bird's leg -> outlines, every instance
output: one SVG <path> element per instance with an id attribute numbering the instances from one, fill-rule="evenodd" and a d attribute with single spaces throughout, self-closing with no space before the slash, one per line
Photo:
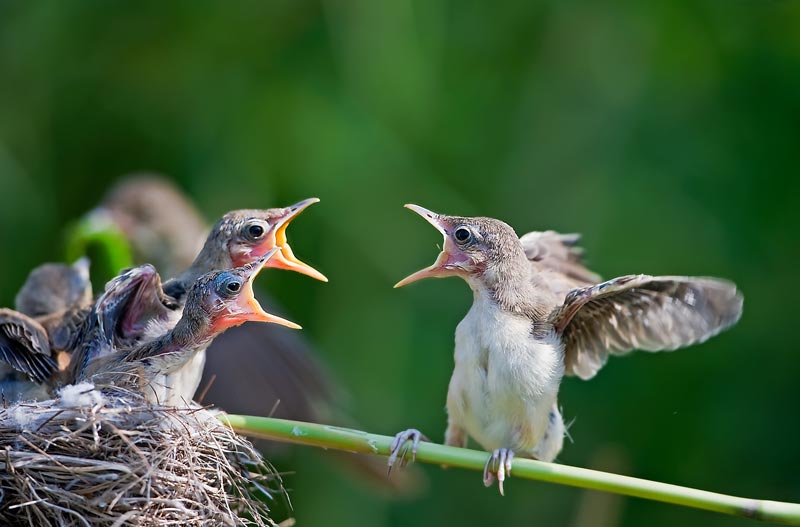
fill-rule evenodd
<path id="1" fill-rule="evenodd" d="M 399 458 L 401 468 L 407 464 L 406 455 L 409 449 L 406 444 L 410 439 L 411 443 L 411 461 L 414 462 L 420 440 L 421 441 L 431 441 L 417 429 L 407 429 L 395 435 L 395 437 L 390 447 L 390 455 L 388 461 L 388 472 L 391 473 L 393 466 Z"/>
<path id="2" fill-rule="evenodd" d="M 484 485 L 487 487 L 491 486 L 497 478 L 500 493 L 504 496 L 504 481 L 506 477 L 511 475 L 512 463 L 514 456 L 513 450 L 502 448 L 493 451 L 486 464 L 484 469 L 483 478 Z"/>
<path id="3" fill-rule="evenodd" d="M 468 440 L 468 438 L 465 430 L 453 422 L 452 419 L 449 419 L 447 428 L 445 434 L 445 445 L 462 448 L 466 448 Z"/>

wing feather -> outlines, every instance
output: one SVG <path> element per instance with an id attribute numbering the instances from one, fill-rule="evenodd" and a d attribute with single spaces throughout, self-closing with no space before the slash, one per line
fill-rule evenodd
<path id="1" fill-rule="evenodd" d="M 715 278 L 671 277 L 656 277 L 645 275 L 627 275 L 600 284 L 571 291 L 562 306 L 551 315 L 550 319 L 556 330 L 561 333 L 565 348 L 566 373 L 588 380 L 606 363 L 610 355 L 621 355 L 636 349 L 651 351 L 672 350 L 704 341 L 736 323 L 741 315 L 743 298 L 733 283 Z"/>
<path id="2" fill-rule="evenodd" d="M 584 250 L 577 246 L 580 239 L 580 234 L 562 234 L 549 230 L 544 232 L 535 231 L 527 233 L 519 239 L 527 257 L 535 271 L 534 279 L 539 287 L 546 287 L 563 298 L 566 293 L 573 289 L 600 282 L 601 278 L 586 267 L 583 261 Z"/>
<path id="3" fill-rule="evenodd" d="M 52 375 L 57 369 L 57 362 L 52 358 L 46 332 L 39 323 L 27 316 L 9 309 L 0 309 L 0 359 L 8 364 L 14 369 L 27 375 L 35 382 L 42 383 Z"/>

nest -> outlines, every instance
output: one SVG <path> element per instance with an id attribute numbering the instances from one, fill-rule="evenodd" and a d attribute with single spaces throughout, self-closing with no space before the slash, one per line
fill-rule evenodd
<path id="1" fill-rule="evenodd" d="M 118 526 L 125 525 L 159 526 L 180 524 L 184 526 L 227 525 L 276 526 L 269 516 L 267 503 L 276 495 L 284 495 L 279 477 L 247 440 L 237 435 L 206 409 L 165 407 L 149 404 L 134 394 L 97 391 L 91 384 L 64 387 L 57 399 L 40 402 L 15 404 L 0 410 L 0 525 Z"/>

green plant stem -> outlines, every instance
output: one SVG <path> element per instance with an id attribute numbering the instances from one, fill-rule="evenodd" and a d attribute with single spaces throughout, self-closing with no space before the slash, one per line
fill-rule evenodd
<path id="1" fill-rule="evenodd" d="M 554 463 L 548 463 L 527 459 L 515 458 L 513 462 L 513 476 L 609 492 L 743 517 L 792 525 L 800 525 L 800 504 L 736 497 L 722 494 Z M 359 453 L 388 456 L 393 437 L 326 425 L 262 417 L 221 414 L 220 419 L 239 433 L 250 436 L 279 441 Z M 416 461 L 482 471 L 489 457 L 489 453 L 425 442 L 420 444 L 416 457 Z"/>
<path id="2" fill-rule="evenodd" d="M 67 229 L 65 239 L 65 256 L 68 261 L 73 261 L 88 254 L 92 254 L 92 274 L 94 278 L 98 278 L 100 286 L 107 280 L 116 275 L 122 269 L 132 266 L 133 258 L 130 246 L 125 236 L 111 220 L 98 214 L 87 214 Z"/>

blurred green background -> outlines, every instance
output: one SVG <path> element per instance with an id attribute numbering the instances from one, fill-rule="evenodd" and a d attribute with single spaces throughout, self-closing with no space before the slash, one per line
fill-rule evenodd
<path id="1" fill-rule="evenodd" d="M 210 220 L 231 208 L 278 206 L 316 195 L 323 200 L 291 227 L 294 251 L 332 279 L 326 285 L 289 273 L 267 273 L 263 280 L 305 330 L 353 397 L 343 403 L 368 431 L 389 434 L 413 425 L 440 441 L 445 427 L 444 401 L 452 363 L 453 330 L 471 302 L 469 289 L 459 280 L 429 281 L 395 292 L 392 283 L 435 259 L 439 234 L 400 205 L 411 201 L 444 213 L 498 216 L 522 232 L 545 228 L 582 232 L 591 266 L 606 277 L 629 273 L 712 275 L 733 279 L 745 293 L 745 315 L 737 327 L 701 346 L 667 355 L 638 354 L 612 361 L 591 383 L 567 378 L 560 393 L 566 419 L 575 421 L 560 461 L 733 494 L 800 501 L 800 375 L 795 298 L 800 226 L 800 2 L 721 0 L 633 2 L 571 1 L 461 2 L 438 0 L 391 1 L 109 2 L 4 2 L 0 3 L 0 302 L 8 306 L 31 266 L 62 257 L 63 227 L 95 204 L 116 178 L 144 168 L 168 174 L 193 197 Z M 300 525 L 608 525 L 749 525 L 746 521 L 632 499 L 609 498 L 569 488 L 517 480 L 507 485 L 507 497 L 483 488 L 479 474 L 424 466 L 429 482 L 416 497 L 396 500 L 348 477 L 320 451 L 299 448 L 277 468 L 296 473 L 287 479 Z"/>

